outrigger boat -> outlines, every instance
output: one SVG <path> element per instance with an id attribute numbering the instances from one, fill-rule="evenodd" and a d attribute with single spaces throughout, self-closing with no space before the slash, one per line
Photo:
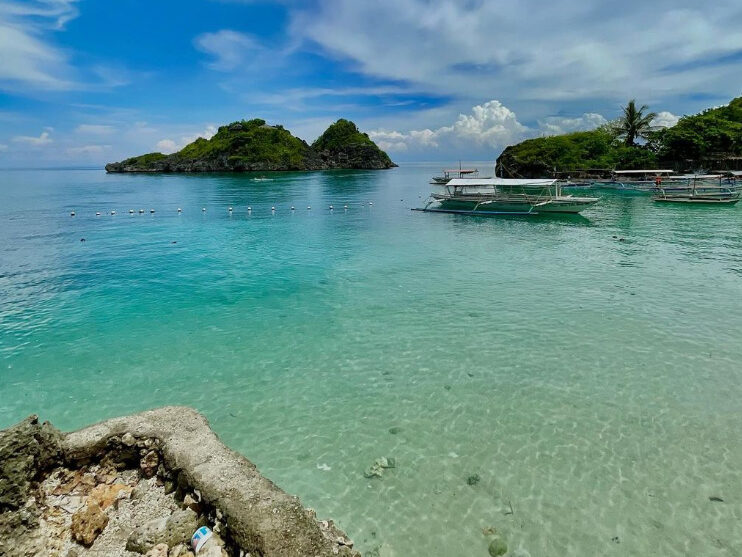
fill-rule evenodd
<path id="1" fill-rule="evenodd" d="M 611 172 L 611 179 L 608 181 L 599 181 L 593 182 L 593 187 L 614 190 L 645 193 L 651 193 L 659 183 L 674 183 L 673 171 L 666 169 L 655 169 L 653 170 L 615 170 Z"/>
<path id="2" fill-rule="evenodd" d="M 441 176 L 434 176 L 431 180 L 431 184 L 438 185 L 445 185 L 452 179 L 458 178 L 459 179 L 470 179 L 478 177 L 478 169 L 460 169 L 444 169 Z"/>
<path id="3" fill-rule="evenodd" d="M 429 201 L 420 211 L 484 215 L 498 215 L 505 214 L 524 215 L 557 214 L 562 213 L 575 214 L 597 202 L 599 198 L 589 197 L 579 197 L 563 194 L 561 181 L 550 179 L 508 179 L 495 177 L 478 179 L 452 179 L 443 186 L 443 192 L 431 194 Z"/>
<path id="4" fill-rule="evenodd" d="M 720 175 L 686 175 L 678 178 L 688 180 L 682 188 L 675 184 L 669 187 L 658 184 L 655 189 L 653 200 L 659 202 L 689 203 L 704 204 L 734 204 L 738 202 L 742 191 L 734 181 L 724 183 L 724 177 Z"/>

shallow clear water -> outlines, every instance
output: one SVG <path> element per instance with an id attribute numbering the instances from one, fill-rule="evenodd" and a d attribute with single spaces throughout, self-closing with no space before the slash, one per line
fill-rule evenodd
<path id="1" fill-rule="evenodd" d="M 255 462 L 276 483 L 342 526 L 365 553 L 382 556 L 488 555 L 484 528 L 493 527 L 507 538 L 512 555 L 742 555 L 742 437 L 742 207 L 655 206 L 648 197 L 608 194 L 582 218 L 537 217 L 479 218 L 408 211 L 422 204 L 437 166 L 412 165 L 389 171 L 276 174 L 263 181 L 247 176 L 126 176 L 93 171 L 0 171 L 0 428 L 35 412 L 67 430 L 105 418 L 165 404 L 187 404 L 203 412 L 226 443 Z M 364 479 L 363 471 L 379 456 L 395 456 L 398 465 L 379 480 Z M 481 481 L 470 487 L 466 479 L 476 473 Z"/>

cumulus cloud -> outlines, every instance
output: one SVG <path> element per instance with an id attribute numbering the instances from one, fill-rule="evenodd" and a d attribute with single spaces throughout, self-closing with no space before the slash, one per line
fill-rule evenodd
<path id="1" fill-rule="evenodd" d="M 652 120 L 651 125 L 654 127 L 671 127 L 675 125 L 679 120 L 679 116 L 666 111 L 661 111 L 663 112 L 658 112 L 656 117 Z"/>
<path id="2" fill-rule="evenodd" d="M 116 129 L 112 126 L 108 125 L 86 124 L 80 124 L 75 130 L 76 132 L 84 134 L 97 135 L 107 135 L 113 133 Z"/>
<path id="3" fill-rule="evenodd" d="M 209 64 L 210 68 L 220 71 L 231 71 L 243 65 L 254 54 L 261 49 L 259 44 L 252 36 L 231 30 L 221 30 L 214 33 L 204 33 L 195 38 L 194 45 L 201 51 L 213 56 L 213 60 Z"/>
<path id="4" fill-rule="evenodd" d="M 600 114 L 594 113 L 586 113 L 578 117 L 549 117 L 539 120 L 539 127 L 542 134 L 549 135 L 555 135 L 579 131 L 591 130 L 607 123 L 607 119 Z"/>
<path id="5" fill-rule="evenodd" d="M 53 142 L 53 140 L 50 136 L 49 131 L 44 131 L 38 137 L 28 136 L 15 136 L 12 140 L 17 143 L 21 143 L 36 147 L 41 146 L 47 145 Z"/>
<path id="6" fill-rule="evenodd" d="M 497 100 L 492 100 L 480 105 L 474 106 L 469 114 L 460 114 L 452 125 L 440 127 L 434 130 L 430 129 L 414 130 L 406 132 L 379 130 L 369 132 L 369 136 L 384 150 L 397 151 L 405 151 L 412 148 L 438 148 L 443 143 L 470 144 L 474 146 L 488 146 L 494 148 L 523 137 L 528 132 L 528 128 L 520 123 L 514 113 Z"/>
<path id="7" fill-rule="evenodd" d="M 189 134 L 181 136 L 179 141 L 168 138 L 158 141 L 155 147 L 156 151 L 166 154 L 169 154 L 178 151 L 187 145 L 191 143 L 200 137 L 205 139 L 209 139 L 217 133 L 217 127 L 213 125 L 208 125 L 202 132 L 194 134 Z"/>
<path id="8" fill-rule="evenodd" d="M 529 127 L 521 123 L 514 112 L 497 100 L 492 100 L 480 105 L 474 106 L 469 114 L 460 114 L 453 124 L 435 129 L 412 130 L 407 132 L 380 129 L 369 132 L 369 136 L 383 149 L 392 152 L 423 151 L 461 147 L 477 150 L 483 147 L 494 150 L 499 149 L 527 138 L 542 135 L 550 135 L 594 129 L 607 122 L 606 118 L 596 113 L 587 113 L 577 117 L 550 117 L 538 122 L 538 127 Z"/>

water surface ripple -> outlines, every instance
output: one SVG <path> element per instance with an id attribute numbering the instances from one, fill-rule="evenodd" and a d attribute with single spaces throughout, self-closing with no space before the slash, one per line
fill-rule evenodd
<path id="1" fill-rule="evenodd" d="M 254 176 L 116 176 L 97 171 L 2 171 L 0 186 L 0 428 L 35 412 L 64 429 L 163 404 L 189 404 L 204 412 L 224 441 L 253 460 L 272 480 L 345 528 L 363 552 L 373 556 L 487 555 L 486 527 L 505 535 L 513 556 L 653 555 L 742 555 L 742 441 L 739 434 L 742 405 L 742 208 L 655 206 L 648 197 L 607 195 L 582 218 L 477 218 L 409 212 L 424 201 L 435 166 L 411 165 L 384 172 L 335 172 Z M 394 456 L 398 465 L 381 480 L 364 479 L 363 471 L 379 456 Z"/>

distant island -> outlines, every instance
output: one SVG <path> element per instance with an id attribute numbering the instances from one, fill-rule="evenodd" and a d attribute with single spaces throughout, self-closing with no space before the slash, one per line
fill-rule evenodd
<path id="1" fill-rule="evenodd" d="M 337 120 L 311 145 L 293 135 L 281 125 L 268 125 L 262 118 L 235 122 L 219 128 L 216 134 L 210 139 L 199 138 L 174 154 L 150 153 L 107 164 L 105 168 L 108 173 L 140 172 L 157 173 L 224 172 L 347 169 L 386 169 L 398 166 L 364 133 L 360 132 L 353 122 L 343 119 Z"/>
<path id="2" fill-rule="evenodd" d="M 727 105 L 709 109 L 695 115 L 684 116 L 673 126 L 657 130 L 645 125 L 638 135 L 646 141 L 635 145 L 633 136 L 627 142 L 625 116 L 594 130 L 530 139 L 506 148 L 497 160 L 498 173 L 505 177 L 547 177 L 571 173 L 573 177 L 594 174 L 613 169 L 627 169 L 666 168 L 677 171 L 714 170 L 733 170 L 742 165 L 742 97 L 734 99 Z M 638 122 L 642 122 L 642 109 L 637 109 Z"/>

